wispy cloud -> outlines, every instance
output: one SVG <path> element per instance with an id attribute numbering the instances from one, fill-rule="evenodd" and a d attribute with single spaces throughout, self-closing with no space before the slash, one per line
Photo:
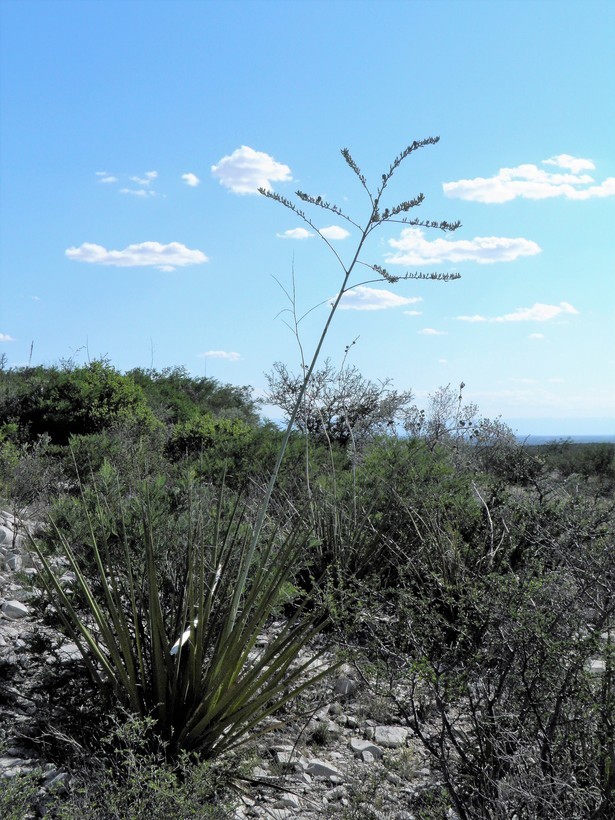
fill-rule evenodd
<path id="1" fill-rule="evenodd" d="M 430 241 L 425 238 L 424 231 L 419 228 L 413 227 L 401 230 L 400 239 L 389 239 L 389 245 L 396 249 L 396 253 L 388 253 L 385 258 L 388 264 L 411 265 L 438 264 L 444 262 L 475 262 L 481 264 L 490 264 L 500 262 L 509 262 L 523 256 L 529 256 L 540 253 L 541 249 L 536 242 L 523 238 L 489 237 L 477 237 L 471 240 L 449 240 L 440 238 Z"/>
<path id="2" fill-rule="evenodd" d="M 329 240 L 344 240 L 350 236 L 350 232 L 343 228 L 339 226 L 335 225 L 330 226 L 319 229 L 319 233 L 325 238 Z"/>
<path id="3" fill-rule="evenodd" d="M 315 236 L 315 235 L 304 228 L 299 227 L 299 228 L 290 229 L 285 231 L 281 233 L 276 233 L 277 238 L 287 239 L 304 240 L 309 238 Z"/>
<path id="4" fill-rule="evenodd" d="M 212 175 L 219 180 L 220 184 L 237 194 L 257 194 L 260 187 L 271 191 L 271 182 L 290 181 L 292 177 L 289 166 L 277 162 L 274 158 L 263 152 L 259 152 L 247 146 L 242 146 L 231 154 L 223 157 L 217 164 L 211 166 Z"/>
<path id="5" fill-rule="evenodd" d="M 443 190 L 447 196 L 472 201 L 487 203 L 502 203 L 518 198 L 523 198 L 536 200 L 559 197 L 575 200 L 584 200 L 597 197 L 606 197 L 615 195 L 615 177 L 610 177 L 597 185 L 593 176 L 579 172 L 596 169 L 592 160 L 574 157 L 567 154 L 561 154 L 542 161 L 543 165 L 554 166 L 570 173 L 552 172 L 539 167 L 535 164 L 524 164 L 511 168 L 502 168 L 494 176 L 486 178 L 480 177 L 443 183 Z"/>
<path id="6" fill-rule="evenodd" d="M 0 342 L 10 342 L 15 341 L 15 339 L 9 335 L 4 333 L 0 333 Z"/>
<path id="7" fill-rule="evenodd" d="M 158 195 L 154 190 L 142 188 L 138 189 L 120 188 L 120 193 L 139 197 L 141 198 L 154 197 Z"/>
<path id="8" fill-rule="evenodd" d="M 552 377 L 548 379 L 548 382 L 552 384 L 561 384 L 566 383 L 564 379 L 560 377 Z"/>
<path id="9" fill-rule="evenodd" d="M 358 286 L 344 294 L 338 307 L 342 310 L 350 310 L 373 311 L 398 307 L 422 301 L 421 297 L 403 297 L 390 291 L 383 289 L 376 289 L 365 286 Z"/>
<path id="10" fill-rule="evenodd" d="M 131 176 L 130 179 L 131 181 L 143 186 L 149 186 L 153 180 L 155 180 L 158 176 L 158 171 L 150 171 L 145 173 L 144 177 L 135 176 Z"/>
<path id="11" fill-rule="evenodd" d="M 199 354 L 199 357 L 203 358 L 212 359 L 221 359 L 229 361 L 236 361 L 241 358 L 240 354 L 236 352 L 229 352 L 221 350 L 211 350 Z"/>
<path id="12" fill-rule="evenodd" d="M 102 246 L 91 243 L 84 243 L 80 246 L 68 248 L 64 253 L 68 258 L 77 261 L 106 266 L 127 267 L 153 267 L 162 271 L 172 271 L 179 267 L 204 263 L 208 261 L 208 257 L 201 251 L 196 249 L 190 249 L 178 242 L 172 242 L 166 245 L 156 242 L 145 242 L 138 244 L 132 244 L 122 250 L 108 250 Z"/>
<path id="13" fill-rule="evenodd" d="M 425 328 L 417 332 L 421 335 L 434 336 L 447 335 L 446 332 L 442 331 L 432 328 Z"/>
<path id="14" fill-rule="evenodd" d="M 480 322 L 499 322 L 548 321 L 564 314 L 577 315 L 579 311 L 570 304 L 566 302 L 560 302 L 559 305 L 552 305 L 540 303 L 536 303 L 532 306 L 519 308 L 512 312 L 498 317 L 486 317 L 481 315 L 461 316 L 455 317 L 460 321 L 475 323 Z M 542 334 L 532 334 L 530 338 L 543 338 Z"/>
<path id="15" fill-rule="evenodd" d="M 528 335 L 529 340 L 530 339 L 537 340 L 543 340 L 546 338 L 544 334 L 540 333 L 532 333 Z"/>
<path id="16" fill-rule="evenodd" d="M 198 176 L 193 173 L 189 172 L 182 175 L 181 178 L 189 187 L 196 187 L 200 184 L 200 180 Z"/>
<path id="17" fill-rule="evenodd" d="M 570 170 L 574 174 L 584 170 L 595 170 L 595 165 L 592 160 L 580 158 L 576 158 L 568 154 L 560 154 L 543 161 L 543 164 L 552 165 Z"/>
<path id="18" fill-rule="evenodd" d="M 117 177 L 111 174 L 109 174 L 105 171 L 99 171 L 94 173 L 99 177 L 98 182 L 103 183 L 109 184 L 114 183 L 118 181 Z"/>
<path id="19" fill-rule="evenodd" d="M 413 316 L 418 316 L 422 315 L 422 311 L 414 310 L 407 310 L 403 311 L 404 315 Z"/>

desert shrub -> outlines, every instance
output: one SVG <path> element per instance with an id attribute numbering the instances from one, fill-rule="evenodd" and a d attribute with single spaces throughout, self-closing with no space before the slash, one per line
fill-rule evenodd
<path id="1" fill-rule="evenodd" d="M 48 435 L 53 444 L 67 444 L 71 435 L 85 435 L 101 431 L 119 422 L 150 429 L 155 423 L 155 419 L 146 402 L 141 390 L 130 377 L 122 375 L 104 361 L 94 361 L 84 367 L 21 368 L 2 373 L 2 388 L 0 392 L 0 424 L 12 423 L 18 425 L 21 441 L 32 442 L 42 435 Z"/>
<path id="2" fill-rule="evenodd" d="M 0 485 L 2 493 L 17 508 L 23 510 L 37 506 L 46 506 L 58 493 L 66 478 L 62 461 L 47 435 L 42 435 L 32 443 L 16 445 L 11 441 L 0 443 Z"/>
<path id="3" fill-rule="evenodd" d="M 534 448 L 550 469 L 554 471 L 561 477 L 580 476 L 588 481 L 592 490 L 597 490 L 604 495 L 608 495 L 615 485 L 615 445 L 608 443 L 575 443 L 569 440 L 559 440 L 545 445 L 541 445 Z"/>
<path id="4" fill-rule="evenodd" d="M 195 417 L 209 414 L 219 418 L 240 419 L 251 425 L 257 424 L 258 418 L 250 388 L 221 384 L 215 379 L 191 376 L 185 368 L 174 367 L 158 371 L 154 370 L 134 369 L 127 374 L 141 389 L 153 413 L 165 424 L 175 424 L 189 421 Z"/>
<path id="5" fill-rule="evenodd" d="M 49 808 L 59 820 L 79 820 L 84 817 L 94 820 L 166 820 L 170 818 L 220 820 L 229 816 L 229 808 L 224 799 L 224 793 L 231 778 L 229 772 L 220 766 L 214 767 L 184 754 L 172 765 L 167 762 L 164 748 L 156 737 L 152 720 L 128 716 L 121 725 L 116 725 L 112 732 L 102 740 L 97 754 L 86 761 L 74 773 L 67 796 L 55 800 Z"/>
<path id="6" fill-rule="evenodd" d="M 173 470 L 167 459 L 165 449 L 168 438 L 167 431 L 161 426 L 144 429 L 142 427 L 118 422 L 102 431 L 85 435 L 71 435 L 68 448 L 58 448 L 64 471 L 73 488 L 77 488 L 80 483 L 88 483 L 91 477 L 99 471 L 105 462 L 113 465 L 128 490 L 146 476 L 171 475 Z"/>
<path id="7" fill-rule="evenodd" d="M 615 800 L 613 728 L 615 721 L 613 635 L 615 600 L 613 505 L 581 496 L 543 503 L 528 495 L 520 498 L 514 494 L 490 513 L 494 536 L 482 557 L 457 561 L 454 574 L 437 574 L 428 554 L 417 552 L 409 582 L 384 591 L 369 585 L 355 587 L 355 641 L 360 639 L 362 655 L 380 668 L 380 683 L 387 682 L 394 703 L 430 755 L 441 776 L 453 808 L 460 820 L 502 820 L 515 816 L 521 820 L 603 818 L 612 816 Z M 428 581 L 422 585 L 411 582 L 417 573 Z M 595 674 L 595 659 L 603 660 L 600 674 Z"/>
<path id="8" fill-rule="evenodd" d="M 20 774 L 12 777 L 0 777 L 0 816 L 5 820 L 22 820 L 29 815 L 35 805 L 39 789 L 40 771 Z"/>

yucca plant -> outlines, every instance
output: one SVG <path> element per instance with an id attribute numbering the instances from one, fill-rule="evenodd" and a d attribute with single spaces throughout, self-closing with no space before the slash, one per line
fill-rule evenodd
<path id="1" fill-rule="evenodd" d="M 182 749 L 199 751 L 205 757 L 216 756 L 241 744 L 264 718 L 278 710 L 324 673 L 305 675 L 315 658 L 313 653 L 301 664 L 297 656 L 324 624 L 322 616 L 300 610 L 284 624 L 262 648 L 256 649 L 257 639 L 281 600 L 283 589 L 306 554 L 310 535 L 295 525 L 287 528 L 271 526 L 261 540 L 255 560 L 249 548 L 253 532 L 246 518 L 246 506 L 237 498 L 229 510 L 221 491 L 211 516 L 194 495 L 189 504 L 183 544 L 174 545 L 182 566 L 171 585 L 164 569 L 165 560 L 154 526 L 157 487 L 144 483 L 138 503 L 141 515 L 140 536 L 144 554 L 135 556 L 123 527 L 113 527 L 102 496 L 92 505 L 83 503 L 90 535 L 77 551 L 57 526 L 54 533 L 76 579 L 74 594 L 59 581 L 45 553 L 33 543 L 42 568 L 41 578 L 48 593 L 54 599 L 65 628 L 80 649 L 97 688 L 110 690 L 118 701 L 138 716 L 154 718 L 156 731 L 174 756 Z M 117 539 L 124 546 L 122 567 L 117 566 Z M 93 575 L 84 568 L 94 562 L 96 569 Z"/>
<path id="2" fill-rule="evenodd" d="M 34 545 L 42 570 L 42 579 L 69 633 L 80 648 L 96 685 L 111 688 L 117 698 L 137 715 L 152 716 L 171 753 L 181 749 L 195 749 L 211 757 L 240 745 L 260 722 L 302 691 L 308 681 L 315 682 L 323 673 L 309 673 L 310 662 L 297 664 L 298 654 L 324 623 L 317 610 L 300 607 L 261 653 L 255 653 L 256 638 L 278 604 L 283 587 L 290 580 L 309 541 L 309 535 L 298 529 L 285 530 L 269 526 L 269 506 L 296 418 L 334 316 L 345 293 L 368 282 L 353 282 L 353 274 L 363 265 L 377 280 L 392 283 L 402 279 L 428 279 L 446 281 L 458 278 L 458 274 L 414 273 L 394 277 L 380 266 L 360 258 L 374 229 L 391 222 L 453 232 L 460 224 L 409 218 L 409 212 L 423 203 L 423 193 L 389 208 L 381 203 L 391 179 L 406 157 L 439 140 L 431 137 L 409 145 L 394 160 L 372 190 L 347 148 L 341 151 L 345 162 L 357 177 L 369 200 L 366 218 L 359 222 L 323 198 L 296 191 L 301 207 L 267 189 L 260 192 L 281 204 L 317 232 L 315 222 L 301 209 L 308 206 L 333 213 L 358 231 L 357 243 L 345 262 L 324 234 L 318 233 L 341 267 L 340 283 L 299 392 L 253 524 L 248 526 L 239 507 L 223 526 L 221 516 L 210 541 L 196 527 L 186 541 L 183 578 L 171 584 L 158 564 L 150 498 L 144 494 L 139 535 L 143 552 L 137 561 L 129 546 L 136 539 L 124 537 L 124 560 L 121 570 L 96 522 L 104 518 L 102 503 L 89 512 L 89 546 L 96 569 L 93 576 L 87 575 L 64 533 L 57 527 L 55 535 L 75 575 L 76 587 L 86 606 L 79 610 L 54 574 L 43 553 Z"/>

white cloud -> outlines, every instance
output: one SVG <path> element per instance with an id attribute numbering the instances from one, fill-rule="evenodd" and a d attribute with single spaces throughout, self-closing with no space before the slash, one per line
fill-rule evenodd
<path id="1" fill-rule="evenodd" d="M 142 189 L 134 189 L 122 188 L 119 193 L 126 194 L 136 196 L 142 198 L 150 197 L 154 197 L 158 195 L 155 191 L 151 190 Z"/>
<path id="2" fill-rule="evenodd" d="M 403 311 L 404 315 L 413 316 L 418 316 L 422 315 L 422 311 L 412 310 L 407 310 Z"/>
<path id="3" fill-rule="evenodd" d="M 344 294 L 338 307 L 342 310 L 356 310 L 371 311 L 397 307 L 422 301 L 421 297 L 415 297 L 409 298 L 400 296 L 388 290 L 370 288 L 362 285 L 356 287 Z"/>
<path id="4" fill-rule="evenodd" d="M 532 333 L 528 335 L 528 339 L 542 340 L 546 338 L 544 334 L 540 333 Z"/>
<path id="5" fill-rule="evenodd" d="M 438 363 L 443 365 L 448 364 L 448 360 L 443 358 L 439 359 L 438 358 Z"/>
<path id="6" fill-rule="evenodd" d="M 547 321 L 564 314 L 578 315 L 578 311 L 573 306 L 566 302 L 560 302 L 559 305 L 551 305 L 540 303 L 535 303 L 532 307 L 524 308 L 517 308 L 514 312 L 506 314 L 502 316 L 489 318 L 480 315 L 466 316 L 457 316 L 457 320 L 469 322 L 498 322 L 539 321 Z M 529 338 L 544 338 L 543 334 L 531 334 Z"/>
<path id="7" fill-rule="evenodd" d="M 539 303 L 535 303 L 532 307 L 526 308 L 518 308 L 512 313 L 492 319 L 491 321 L 500 322 L 535 321 L 547 321 L 563 314 L 568 314 L 577 315 L 578 311 L 573 306 L 566 302 L 560 302 L 560 305 L 551 305 Z"/>
<path id="8" fill-rule="evenodd" d="M 144 177 L 132 176 L 130 178 L 131 181 L 143 186 L 149 186 L 153 180 L 155 180 L 158 176 L 158 171 L 150 171 L 145 173 Z"/>
<path id="9" fill-rule="evenodd" d="M 593 161 L 588 159 L 576 158 L 568 154 L 560 154 L 543 161 L 543 164 L 552 165 L 568 169 L 573 173 L 577 173 L 584 170 L 595 170 L 595 165 Z"/>
<path id="10" fill-rule="evenodd" d="M 282 233 L 278 233 L 275 235 L 279 238 L 287 239 L 304 240 L 314 236 L 315 235 L 307 230 L 307 229 L 299 227 L 300 228 L 291 229 L 287 230 Z"/>
<path id="11" fill-rule="evenodd" d="M 489 320 L 481 315 L 476 314 L 474 315 L 465 315 L 456 317 L 458 320 L 473 323 L 485 322 Z"/>
<path id="12" fill-rule="evenodd" d="M 106 172 L 96 172 L 96 174 L 99 178 L 98 183 L 104 183 L 109 184 L 114 183 L 118 181 L 117 177 Z"/>
<path id="13" fill-rule="evenodd" d="M 522 238 L 490 237 L 477 237 L 471 240 L 449 240 L 440 238 L 430 241 L 425 238 L 424 231 L 419 228 L 412 227 L 401 230 L 400 239 L 389 239 L 389 245 L 398 251 L 394 253 L 388 253 L 385 258 L 388 264 L 411 265 L 436 264 L 447 261 L 454 263 L 468 261 L 484 264 L 513 261 L 519 257 L 535 255 L 541 251 L 539 245 L 532 241 Z"/>
<path id="14" fill-rule="evenodd" d="M 548 382 L 552 384 L 561 384 L 565 383 L 565 379 L 558 377 L 553 377 L 548 379 Z"/>
<path id="15" fill-rule="evenodd" d="M 212 350 L 199 354 L 199 357 L 204 358 L 221 359 L 231 361 L 236 361 L 241 358 L 240 354 L 236 352 L 230 352 L 219 350 Z"/>
<path id="16" fill-rule="evenodd" d="M 421 335 L 437 336 L 442 335 L 447 335 L 446 332 L 441 331 L 431 328 L 425 328 L 417 332 Z"/>
<path id="17" fill-rule="evenodd" d="M 242 146 L 231 154 L 222 158 L 217 165 L 211 165 L 212 175 L 218 179 L 221 185 L 238 194 L 257 194 L 260 187 L 271 191 L 271 183 L 277 181 L 290 181 L 292 177 L 290 168 L 286 165 L 279 163 L 266 153 L 256 151 L 248 146 Z"/>
<path id="18" fill-rule="evenodd" d="M 325 238 L 329 240 L 344 240 L 350 236 L 350 232 L 343 228 L 335 225 L 331 225 L 331 226 L 319 229 L 319 233 Z"/>
<path id="19" fill-rule="evenodd" d="M 70 259 L 77 261 L 109 266 L 126 267 L 154 267 L 162 271 L 171 271 L 178 267 L 204 263 L 208 261 L 208 257 L 200 250 L 190 249 L 178 242 L 172 242 L 166 245 L 156 242 L 146 242 L 138 244 L 133 244 L 122 250 L 108 250 L 102 246 L 91 243 L 84 243 L 79 247 L 71 247 L 65 251 L 65 255 Z"/>
<path id="20" fill-rule="evenodd" d="M 193 173 L 189 172 L 182 175 L 181 178 L 189 187 L 197 187 L 200 183 L 200 179 Z"/>
<path id="21" fill-rule="evenodd" d="M 0 342 L 8 342 L 15 341 L 14 338 L 9 335 L 4 333 L 0 333 Z"/>
<path id="22" fill-rule="evenodd" d="M 532 164 L 524 164 L 511 168 L 501 168 L 495 176 L 487 178 L 480 177 L 443 183 L 444 193 L 448 196 L 465 200 L 488 203 L 500 203 L 510 201 L 518 197 L 535 200 L 558 197 L 576 200 L 584 200 L 596 197 L 615 196 L 615 178 L 611 177 L 596 185 L 593 176 L 577 172 L 595 169 L 594 163 L 588 159 L 576 158 L 566 154 L 561 154 L 542 161 L 542 163 L 567 170 L 572 173 L 551 172 Z"/>

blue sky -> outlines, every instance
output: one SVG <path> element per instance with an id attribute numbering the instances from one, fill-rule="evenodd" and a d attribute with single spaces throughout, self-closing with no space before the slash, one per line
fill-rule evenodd
<path id="1" fill-rule="evenodd" d="M 354 339 L 348 360 L 371 379 L 392 378 L 395 388 L 414 391 L 419 401 L 442 385 L 466 382 L 465 395 L 489 417 L 500 416 L 523 434 L 615 433 L 615 230 L 615 4 L 603 2 L 452 2 L 204 0 L 0 0 L 1 36 L 0 350 L 14 366 L 36 363 L 106 357 L 118 368 L 184 366 L 192 373 L 264 390 L 266 373 L 278 359 L 297 370 L 300 359 L 296 341 L 283 320 L 294 266 L 297 311 L 325 302 L 300 324 L 302 344 L 310 350 L 340 284 L 340 270 L 323 240 L 282 207 L 254 192 L 260 184 L 290 198 L 297 188 L 337 203 L 360 223 L 367 214 L 365 193 L 339 153 L 346 146 L 374 188 L 394 157 L 412 141 L 439 135 L 440 142 L 411 154 L 393 180 L 388 206 L 423 193 L 425 201 L 412 217 L 463 222 L 455 233 L 387 225 L 371 239 L 363 258 L 399 274 L 411 271 L 460 272 L 458 282 L 372 283 L 354 291 L 337 316 L 324 352 L 338 365 Z M 352 255 L 359 232 L 332 213 L 315 211 L 314 222 L 344 259 Z"/>

